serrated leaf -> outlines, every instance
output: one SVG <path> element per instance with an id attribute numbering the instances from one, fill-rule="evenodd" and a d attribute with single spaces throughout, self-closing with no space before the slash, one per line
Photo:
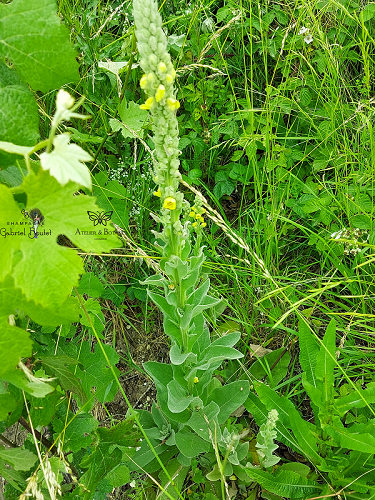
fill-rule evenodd
<path id="1" fill-rule="evenodd" d="M 253 468 L 247 468 L 246 472 L 252 480 L 259 484 L 268 491 L 283 497 L 292 498 L 308 498 L 321 490 L 321 487 L 317 487 L 317 482 L 311 482 L 296 472 L 285 470 L 279 470 L 274 473 L 264 471 Z"/>
<path id="2" fill-rule="evenodd" d="M 6 449 L 4 447 L 0 447 L 0 457 L 8 463 L 13 466 L 14 469 L 18 471 L 20 470 L 25 471 L 29 470 L 35 463 L 37 460 L 37 456 L 29 450 L 25 449 L 18 448 Z"/>
<path id="3" fill-rule="evenodd" d="M 128 103 L 124 100 L 120 104 L 119 110 L 119 114 L 122 122 L 114 119 L 110 119 L 109 122 L 112 128 L 112 130 L 116 131 L 121 130 L 122 135 L 126 138 L 134 138 L 134 134 L 131 132 L 134 131 L 138 135 L 140 134 L 142 126 L 143 126 L 148 115 L 148 111 L 140 109 L 139 105 L 132 101 Z"/>
<path id="4" fill-rule="evenodd" d="M 94 353 L 91 352 L 90 347 L 88 343 L 83 343 L 79 360 L 83 365 L 85 369 L 77 368 L 76 374 L 81 380 L 82 386 L 87 396 L 91 397 L 94 392 L 95 398 L 102 403 L 112 401 L 117 393 L 118 387 L 114 379 L 114 376 L 102 351 L 100 345 L 96 344 Z M 119 358 L 114 349 L 110 345 L 103 344 L 103 348 L 114 371 L 115 375 L 119 375 L 120 371 L 114 366 L 118 363 Z M 92 388 L 96 389 L 92 393 Z"/>
<path id="5" fill-rule="evenodd" d="M 86 294 L 90 297 L 96 298 L 100 297 L 104 290 L 104 286 L 98 277 L 95 276 L 93 272 L 83 274 L 81 278 L 77 290 L 80 294 Z"/>
<path id="6" fill-rule="evenodd" d="M 0 55 L 13 61 L 21 78 L 30 85 L 33 90 L 40 90 L 44 92 L 57 88 L 68 82 L 78 81 L 78 65 L 75 59 L 75 53 L 69 39 L 69 33 L 56 14 L 57 9 L 55 0 L 14 0 L 8 4 L 0 4 Z"/>
<path id="7" fill-rule="evenodd" d="M 21 288 L 27 299 L 41 305 L 46 308 L 53 308 L 62 304 L 70 293 L 73 286 L 77 286 L 79 275 L 83 273 L 83 266 L 81 258 L 71 249 L 58 245 L 56 241 L 58 234 L 65 234 L 77 247 L 89 252 L 94 251 L 98 252 L 107 251 L 118 245 L 116 236 L 112 234 L 103 234 L 107 228 L 99 229 L 88 218 L 87 211 L 98 211 L 93 198 L 84 195 L 74 196 L 77 186 L 71 182 L 63 187 L 47 172 L 41 170 L 37 176 L 30 174 L 26 177 L 22 187 L 27 195 L 28 203 L 27 210 L 37 207 L 42 213 L 45 219 L 43 229 L 46 234 L 32 240 L 26 236 L 11 238 L 10 247 L 18 245 L 24 256 L 14 268 L 13 275 L 16 285 Z M 12 213 L 9 214 L 9 207 L 0 206 L 0 214 L 12 221 L 20 221 L 20 210 L 15 208 L 14 202 L 11 203 Z M 114 232 L 113 228 L 109 227 L 107 231 Z"/>
<path id="8" fill-rule="evenodd" d="M 93 160 L 90 154 L 85 151 L 79 146 L 75 144 L 69 144 L 71 134 L 65 133 L 55 137 L 53 141 L 54 148 L 51 153 L 45 152 L 40 155 L 41 165 L 44 170 L 49 170 L 50 174 L 63 186 L 70 181 L 72 181 L 91 190 L 92 188 L 91 175 L 89 169 L 83 162 Z"/>
<path id="9" fill-rule="evenodd" d="M 53 426 L 55 432 L 54 436 L 55 440 L 62 432 L 64 435 L 64 449 L 74 451 L 72 452 L 77 452 L 81 449 L 91 445 L 93 440 L 91 433 L 97 429 L 99 422 L 89 413 L 85 413 L 81 412 L 74 416 L 70 411 L 69 416 L 70 418 L 66 420 L 57 418 L 54 419 Z"/>
<path id="10" fill-rule="evenodd" d="M 68 366 L 77 365 L 78 361 L 74 359 L 64 355 L 60 356 L 51 356 L 42 358 L 42 362 L 44 366 L 49 368 L 48 372 L 51 376 L 55 376 L 59 381 L 63 389 L 68 390 L 77 395 L 83 404 L 86 402 L 86 397 L 81 385 L 77 377 L 69 370 Z"/>

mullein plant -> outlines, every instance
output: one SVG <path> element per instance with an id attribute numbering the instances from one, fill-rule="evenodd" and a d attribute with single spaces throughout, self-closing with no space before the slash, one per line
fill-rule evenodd
<path id="1" fill-rule="evenodd" d="M 208 294 L 210 281 L 202 278 L 202 266 L 205 259 L 201 245 L 202 232 L 206 224 L 201 199 L 196 198 L 194 207 L 190 207 L 179 188 L 181 177 L 179 170 L 178 125 L 176 114 L 180 106 L 174 86 L 176 76 L 167 47 L 167 39 L 162 27 L 162 20 L 155 0 L 134 0 L 134 16 L 140 63 L 144 73 L 139 83 L 145 95 L 141 108 L 150 110 L 153 124 L 155 195 L 161 202 L 161 212 L 157 219 L 163 229 L 155 235 L 162 253 L 161 266 L 163 273 L 150 277 L 142 283 L 152 287 L 159 287 L 159 291 L 148 290 L 148 295 L 163 313 L 165 332 L 171 339 L 170 364 L 149 361 L 143 366 L 154 381 L 157 389 L 157 401 L 150 414 L 140 410 L 141 420 L 155 446 L 165 459 L 176 456 L 179 464 L 188 470 L 191 460 L 199 454 L 212 452 L 223 439 L 221 428 L 227 421 L 231 413 L 245 401 L 249 392 L 249 382 L 241 380 L 223 386 L 213 374 L 224 360 L 242 358 L 242 354 L 233 347 L 239 341 L 240 333 L 232 332 L 211 342 L 209 330 L 203 313 L 210 308 L 216 316 L 226 307 L 223 301 Z M 144 471 L 154 457 L 145 441 L 134 460 Z M 225 476 L 233 474 L 233 464 L 219 471 L 224 492 Z M 242 445 L 241 455 L 245 460 L 247 443 L 238 443 Z M 196 234 L 194 248 L 190 247 L 192 232 Z M 183 480 L 182 471 L 178 479 Z"/>

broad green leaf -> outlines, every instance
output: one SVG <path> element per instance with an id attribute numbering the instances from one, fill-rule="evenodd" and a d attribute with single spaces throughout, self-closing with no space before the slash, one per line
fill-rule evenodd
<path id="1" fill-rule="evenodd" d="M 63 389 L 67 391 L 70 391 L 78 396 L 82 403 L 86 403 L 86 396 L 83 390 L 80 382 L 73 372 L 69 370 L 68 366 L 77 365 L 78 361 L 74 359 L 64 355 L 60 356 L 51 356 L 42 358 L 43 366 L 49 368 L 48 373 L 52 376 L 57 377 Z"/>
<path id="2" fill-rule="evenodd" d="M 25 230 L 26 231 L 27 224 L 22 214 L 20 209 L 14 200 L 11 190 L 5 186 L 0 184 L 0 239 L 1 243 L 0 262 L 0 281 L 9 273 L 12 268 L 13 256 L 20 246 L 20 241 L 23 236 L 18 236 L 18 232 Z"/>
<path id="3" fill-rule="evenodd" d="M 317 361 L 317 356 L 319 352 L 319 346 L 318 342 L 308 326 L 305 321 L 300 321 L 298 333 L 300 350 L 299 359 L 302 369 L 305 374 L 307 381 L 317 388 L 318 381 L 317 383 L 315 372 Z"/>
<path id="4" fill-rule="evenodd" d="M 362 408 L 370 404 L 375 403 L 375 382 L 370 382 L 364 390 L 354 391 L 347 395 L 348 396 L 343 396 L 335 400 L 335 408 L 339 415 L 343 416 L 350 410 L 354 408 Z"/>
<path id="5" fill-rule="evenodd" d="M 16 471 L 20 470 L 25 471 L 29 470 L 35 463 L 37 460 L 37 456 L 29 450 L 25 449 L 17 448 L 5 449 L 4 447 L 0 447 L 0 458 L 4 460 L 14 467 Z"/>
<path id="6" fill-rule="evenodd" d="M 303 87 L 300 91 L 300 102 L 302 106 L 309 106 L 310 103 L 312 99 L 310 92 L 308 89 L 308 88 Z"/>
<path id="7" fill-rule="evenodd" d="M 217 388 L 210 394 L 209 401 L 214 401 L 218 405 L 220 409 L 218 417 L 219 424 L 225 423 L 231 414 L 242 405 L 247 398 L 250 390 L 249 381 L 241 380 Z"/>
<path id="8" fill-rule="evenodd" d="M 81 324 L 87 326 L 91 330 L 91 324 L 100 338 L 105 338 L 101 334 L 105 327 L 105 320 L 104 315 L 101 308 L 101 304 L 97 300 L 93 299 L 89 299 L 84 302 L 84 309 L 86 310 L 81 312 L 81 318 L 80 320 Z M 87 313 L 91 321 L 87 318 L 86 313 Z"/>
<path id="9" fill-rule="evenodd" d="M 186 388 L 180 385 L 177 380 L 174 379 L 169 382 L 167 386 L 168 394 L 168 406 L 169 410 L 173 413 L 180 413 L 187 409 L 190 405 L 196 403 L 197 405 L 201 403 L 200 399 L 189 394 Z"/>
<path id="10" fill-rule="evenodd" d="M 78 302 L 76 298 L 70 297 L 57 309 L 50 309 L 39 306 L 32 300 L 28 301 L 20 289 L 15 287 L 14 280 L 8 275 L 5 280 L 0 285 L 0 317 L 7 317 L 11 314 L 24 313 L 40 325 L 51 326 L 55 326 L 63 324 L 69 324 L 79 320 L 78 307 Z"/>
<path id="11" fill-rule="evenodd" d="M 281 348 L 264 355 L 261 359 L 257 359 L 249 368 L 249 373 L 253 375 L 258 380 L 260 380 L 267 376 L 266 382 L 272 387 L 274 387 L 286 376 L 291 358 L 289 352 L 285 351 L 285 348 Z M 271 376 L 267 375 L 271 372 Z"/>
<path id="12" fill-rule="evenodd" d="M 33 90 L 40 90 L 44 92 L 58 88 L 66 83 L 78 81 L 78 68 L 73 47 L 69 41 L 69 33 L 57 15 L 57 8 L 55 0 L 14 0 L 8 4 L 0 4 L 0 55 L 9 59 L 13 62 L 21 78 L 30 85 Z"/>
<path id="13" fill-rule="evenodd" d="M 294 471 L 278 469 L 275 473 L 272 473 L 253 468 L 247 468 L 246 472 L 252 480 L 258 483 L 266 490 L 283 497 L 298 499 L 303 499 L 311 497 L 322 489 L 315 482 L 311 482 Z"/>
<path id="14" fill-rule="evenodd" d="M 119 110 L 119 114 L 122 122 L 117 121 L 119 120 L 111 119 L 109 121 L 110 125 L 114 131 L 121 130 L 122 135 L 126 138 L 134 138 L 133 130 L 138 136 L 140 134 L 142 126 L 143 126 L 147 118 L 149 113 L 147 111 L 140 109 L 139 105 L 132 101 L 131 100 L 128 104 L 124 98 L 120 105 Z"/>
<path id="15" fill-rule="evenodd" d="M 119 358 L 116 352 L 110 345 L 102 344 L 104 350 L 109 361 L 109 364 L 106 359 L 99 344 L 95 344 L 95 353 L 91 352 L 90 346 L 87 342 L 82 345 L 79 361 L 84 367 L 83 371 L 78 366 L 76 374 L 81 380 L 82 386 L 87 396 L 91 397 L 93 393 L 91 388 L 95 387 L 94 395 L 96 399 L 102 403 L 109 402 L 113 400 L 117 392 L 118 388 L 109 365 L 113 367 L 114 373 L 118 376 L 120 372 L 115 366 L 118 362 Z"/>
<path id="16" fill-rule="evenodd" d="M 370 3 L 366 5 L 362 11 L 361 10 L 360 16 L 363 17 L 363 21 L 365 22 L 372 19 L 374 17 L 375 13 L 375 3 Z"/>
<path id="17" fill-rule="evenodd" d="M 333 415 L 331 425 L 328 425 L 324 428 L 328 435 L 335 439 L 341 447 L 365 453 L 375 454 L 375 438 L 373 434 L 369 432 L 353 432 L 350 427 L 348 428 L 344 427 L 339 417 Z"/>
<path id="18" fill-rule="evenodd" d="M 89 413 L 85 413 L 81 412 L 74 416 L 72 412 L 69 412 L 67 423 L 66 423 L 65 418 L 55 418 L 53 422 L 53 427 L 55 432 L 54 439 L 56 439 L 60 434 L 60 440 L 64 435 L 64 450 L 76 452 L 92 444 L 93 440 L 92 432 L 96 430 L 98 426 L 98 421 Z"/>
<path id="19" fill-rule="evenodd" d="M 107 493 L 110 493 L 115 485 L 119 485 L 120 477 L 127 477 L 127 472 L 122 462 L 129 460 L 129 455 L 131 456 L 135 446 L 138 444 L 138 437 L 134 432 L 133 427 L 134 423 L 133 420 L 128 420 L 125 425 L 122 421 L 119 425 L 120 429 L 116 426 L 111 429 L 107 429 L 99 428 L 97 432 L 99 439 L 95 447 L 90 447 L 90 453 L 81 462 L 80 467 L 84 469 L 89 469 L 80 477 L 80 484 L 84 486 L 81 490 L 81 497 L 85 500 L 91 500 L 93 492 L 99 490 L 103 496 Z M 113 443 L 119 430 L 121 437 L 130 436 L 127 440 L 127 453 L 123 453 L 122 450 Z M 115 477 L 114 471 L 118 471 L 119 477 Z"/>
<path id="20" fill-rule="evenodd" d="M 321 383 L 320 388 L 322 395 L 322 400 L 327 404 L 325 405 L 331 404 L 333 396 L 334 382 L 334 368 L 336 364 L 335 352 L 336 350 L 335 340 L 336 336 L 336 325 L 334 320 L 331 320 L 326 330 L 317 358 L 315 373 L 317 380 Z"/>
<path id="21" fill-rule="evenodd" d="M 77 290 L 80 294 L 86 294 L 90 297 L 96 298 L 100 297 L 104 290 L 104 286 L 98 277 L 92 272 L 87 273 L 83 274 L 80 280 Z"/>
<path id="22" fill-rule="evenodd" d="M 189 458 L 193 458 L 202 453 L 208 452 L 211 446 L 210 443 L 202 439 L 192 431 L 188 431 L 186 428 L 176 433 L 176 444 L 179 450 L 184 456 Z"/>
<path id="23" fill-rule="evenodd" d="M 4 318 L 0 320 L 0 377 L 2 377 L 10 370 L 14 370 L 22 357 L 29 357 L 32 353 L 32 342 L 29 336 L 29 333 L 22 329 L 15 326 L 11 326 Z"/>
<path id="24" fill-rule="evenodd" d="M 359 215 L 354 215 L 351 219 L 351 223 L 353 227 L 360 229 L 366 230 L 370 230 L 372 227 L 372 218 L 365 214 L 357 214 Z"/>
<path id="25" fill-rule="evenodd" d="M 59 307 L 71 292 L 73 286 L 77 286 L 79 275 L 83 273 L 83 264 L 81 258 L 71 249 L 58 245 L 56 240 L 58 235 L 63 234 L 69 238 L 77 247 L 89 252 L 97 252 L 108 251 L 119 244 L 117 237 L 113 234 L 108 234 L 114 231 L 112 226 L 95 226 L 89 219 L 87 211 L 95 212 L 97 208 L 92 197 L 83 195 L 73 196 L 77 188 L 77 184 L 69 183 L 63 187 L 47 172 L 41 170 L 36 177 L 32 173 L 26 177 L 22 186 L 27 194 L 28 202 L 27 211 L 37 207 L 45 218 L 44 223 L 37 239 L 30 238 L 26 235 L 12 238 L 12 243 L 20 246 L 23 257 L 14 268 L 13 275 L 16 285 L 21 288 L 27 299 L 36 301 L 34 302 L 47 308 Z M 9 220 L 20 221 L 20 210 L 15 208 L 12 203 L 12 211 Z"/>
<path id="26" fill-rule="evenodd" d="M 7 419 L 10 413 L 14 411 L 17 406 L 17 403 L 13 396 L 9 392 L 7 393 L 0 394 L 0 421 L 3 421 Z"/>
<path id="27" fill-rule="evenodd" d="M 38 107 L 33 95 L 25 84 L 21 80 L 16 72 L 8 67 L 4 63 L 0 62 L 0 107 L 1 111 L 0 130 L 0 141 L 7 141 L 22 146 L 34 146 L 39 137 L 39 124 Z"/>

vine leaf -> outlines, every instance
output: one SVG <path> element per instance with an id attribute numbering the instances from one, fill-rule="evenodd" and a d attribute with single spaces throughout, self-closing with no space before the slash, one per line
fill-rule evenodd
<path id="1" fill-rule="evenodd" d="M 26 471 L 30 469 L 34 465 L 37 460 L 37 456 L 29 450 L 20 448 L 6 449 L 4 447 L 0 447 L 0 458 L 4 460 L 14 467 L 15 470 L 21 470 Z"/>
<path id="2" fill-rule="evenodd" d="M 21 78 L 30 85 L 33 90 L 40 90 L 44 92 L 58 88 L 64 84 L 78 80 L 78 65 L 75 59 L 75 53 L 72 45 L 69 40 L 69 33 L 56 14 L 56 0 L 14 0 L 8 4 L 0 4 L 0 56 L 10 59 L 14 64 Z"/>
<path id="3" fill-rule="evenodd" d="M 78 379 L 69 369 L 68 366 L 78 364 L 78 361 L 74 359 L 64 355 L 60 356 L 51 356 L 42 358 L 42 364 L 46 367 L 49 374 L 57 377 L 63 389 L 69 390 L 75 394 L 79 397 L 82 403 L 86 403 L 86 396 Z"/>
<path id="4" fill-rule="evenodd" d="M 62 234 L 68 237 L 77 247 L 89 252 L 99 252 L 108 251 L 119 245 L 117 237 L 111 233 L 115 231 L 109 225 L 103 229 L 94 228 L 93 223 L 88 219 L 87 211 L 98 211 L 93 198 L 83 195 L 73 196 L 77 190 L 77 185 L 70 182 L 63 187 L 47 172 L 40 170 L 37 176 L 31 174 L 26 177 L 22 186 L 27 195 L 27 211 L 37 207 L 44 216 L 44 225 L 37 239 L 24 236 L 10 238 L 13 244 L 18 243 L 24 257 L 14 266 L 13 275 L 16 286 L 20 287 L 28 300 L 33 300 L 38 305 L 48 308 L 60 307 L 71 292 L 73 286 L 78 286 L 79 275 L 84 272 L 82 260 L 75 252 L 70 249 L 57 244 L 57 236 Z M 20 209 L 13 216 L 17 219 Z"/>
<path id="5" fill-rule="evenodd" d="M 92 397 L 92 388 L 95 388 L 94 394 L 96 399 L 102 403 L 112 401 L 117 393 L 118 388 L 116 384 L 111 370 L 105 358 L 99 345 L 95 345 L 95 353 L 91 352 L 90 347 L 88 343 L 83 343 L 80 355 L 80 362 L 85 366 L 83 371 L 78 366 L 76 374 L 81 380 L 83 389 L 88 397 Z M 118 376 L 121 372 L 114 366 L 119 362 L 119 357 L 113 348 L 103 343 L 103 347 L 110 362 L 114 369 L 115 374 Z"/>
<path id="6" fill-rule="evenodd" d="M 32 93 L 15 71 L 0 62 L 0 108 L 2 113 L 2 117 L 0 121 L 0 141 L 7 141 L 18 145 L 27 146 L 33 146 L 37 141 L 39 137 L 39 124 L 38 107 L 36 102 Z M 1 166 L 5 166 L 12 161 L 7 161 L 8 155 L 2 152 L 0 154 L 0 162 Z M 9 160 L 14 158 L 12 155 Z"/>
<path id="7" fill-rule="evenodd" d="M 9 370 L 13 370 L 17 365 L 21 357 L 29 357 L 32 353 L 32 342 L 29 337 L 29 334 L 23 329 L 10 325 L 4 317 L 0 321 L 0 378 Z"/>

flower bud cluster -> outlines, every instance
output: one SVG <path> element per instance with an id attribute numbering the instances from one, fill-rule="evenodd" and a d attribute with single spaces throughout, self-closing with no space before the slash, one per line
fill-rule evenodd
<path id="1" fill-rule="evenodd" d="M 144 73 L 139 83 L 147 98 L 140 108 L 151 111 L 153 119 L 153 141 L 155 145 L 154 180 L 158 186 L 153 195 L 160 197 L 162 206 L 160 219 L 164 226 L 162 236 L 165 241 L 173 234 L 179 236 L 179 247 L 183 249 L 184 241 L 184 231 L 179 220 L 183 205 L 183 194 L 178 189 L 181 176 L 179 169 L 179 145 L 178 126 L 176 111 L 180 106 L 175 95 L 174 84 L 176 73 L 173 67 L 170 56 L 167 50 L 167 39 L 162 27 L 162 21 L 158 8 L 156 0 L 134 0 L 133 9 L 138 49 L 141 58 L 140 63 Z"/>

